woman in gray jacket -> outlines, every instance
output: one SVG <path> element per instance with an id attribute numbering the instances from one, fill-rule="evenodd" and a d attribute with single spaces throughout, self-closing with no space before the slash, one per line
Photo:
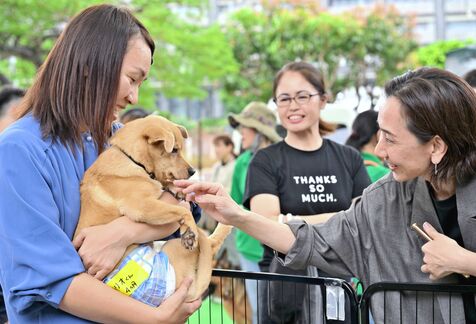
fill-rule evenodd
<path id="1" fill-rule="evenodd" d="M 324 224 L 311 225 L 301 221 L 280 224 L 239 208 L 219 185 L 184 181 L 178 182 L 190 199 L 196 200 L 206 211 L 220 222 L 238 227 L 286 256 L 283 261 L 288 267 L 297 268 L 315 265 L 327 272 L 338 275 L 359 277 L 365 285 L 383 281 L 408 282 L 474 283 L 476 272 L 476 147 L 476 94 L 468 84 L 452 73 L 434 68 L 422 68 L 395 78 L 385 85 L 386 99 L 379 112 L 378 122 L 382 131 L 375 151 L 387 164 L 393 173 L 368 187 L 349 209 L 338 213 Z M 377 323 L 382 323 L 384 316 L 392 322 L 400 320 L 404 323 L 414 322 L 417 313 L 419 323 L 433 322 L 438 323 L 474 323 L 476 314 L 473 297 L 451 298 L 442 295 L 433 303 L 431 295 L 420 294 L 417 312 L 414 296 L 386 293 L 386 303 L 378 296 L 372 300 L 372 312 Z M 414 223 L 420 224 L 433 240 L 427 243 L 409 228 Z"/>

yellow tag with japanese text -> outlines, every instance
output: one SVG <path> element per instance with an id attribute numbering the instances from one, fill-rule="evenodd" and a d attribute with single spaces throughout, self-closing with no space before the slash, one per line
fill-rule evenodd
<path id="1" fill-rule="evenodd" d="M 126 264 L 118 273 L 113 276 L 109 282 L 107 282 L 107 285 L 114 289 L 119 291 L 126 295 L 130 295 L 147 279 L 149 275 L 147 271 L 142 268 L 138 263 L 133 260 L 129 260 Z"/>

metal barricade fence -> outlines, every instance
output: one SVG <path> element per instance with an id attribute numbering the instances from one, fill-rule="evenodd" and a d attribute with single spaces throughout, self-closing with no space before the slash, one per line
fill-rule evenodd
<path id="1" fill-rule="evenodd" d="M 361 324 L 367 324 L 371 323 L 369 313 L 372 308 L 372 315 L 376 323 L 380 324 L 391 323 L 412 323 L 416 324 L 437 323 L 465 323 L 464 306 L 464 302 L 462 296 L 466 294 L 468 299 L 474 303 L 474 295 L 476 292 L 476 285 L 437 284 L 400 283 L 384 282 L 371 284 L 364 292 L 359 304 L 360 312 Z M 375 304 L 371 307 L 372 301 Z"/>
<path id="2" fill-rule="evenodd" d="M 330 294 L 328 292 L 338 287 L 342 289 L 345 299 L 338 298 L 333 302 L 336 310 L 346 309 L 345 316 L 345 323 L 358 324 L 358 317 L 359 311 L 357 298 L 353 289 L 349 283 L 344 280 L 333 278 L 312 277 L 266 273 L 259 273 L 234 270 L 220 270 L 214 269 L 212 273 L 212 285 L 216 287 L 214 291 L 209 292 L 208 297 L 203 300 L 201 308 L 194 314 L 189 319 L 187 323 L 192 324 L 225 324 L 229 323 L 248 324 L 252 323 L 251 306 L 247 300 L 245 290 L 245 280 L 249 280 L 257 286 L 264 284 L 269 286 L 272 283 L 278 287 L 277 291 L 281 291 L 284 296 L 284 289 L 289 289 L 290 286 L 305 285 L 309 294 L 311 287 L 319 287 L 322 294 L 322 310 L 317 314 L 311 314 L 311 305 L 304 305 L 304 307 L 309 307 L 309 315 L 314 319 L 311 323 L 344 323 L 343 321 L 333 321 L 328 319 L 328 306 L 325 298 Z M 255 304 L 253 308 L 257 309 L 256 315 L 258 323 L 266 323 L 262 308 Z M 288 303 L 294 303 L 294 300 L 287 300 Z M 255 300 L 259 299 L 258 295 Z M 346 304 L 345 308 L 342 304 Z"/>

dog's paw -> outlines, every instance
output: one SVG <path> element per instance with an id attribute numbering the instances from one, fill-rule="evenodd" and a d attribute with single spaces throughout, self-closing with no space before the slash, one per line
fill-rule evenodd
<path id="1" fill-rule="evenodd" d="M 186 196 L 185 194 L 181 192 L 177 192 L 175 195 L 175 198 L 180 201 L 183 200 L 185 200 Z"/>
<path id="2" fill-rule="evenodd" d="M 181 235 L 181 242 L 184 247 L 189 250 L 192 250 L 196 248 L 198 243 L 197 236 L 190 228 L 186 228 L 188 229 L 182 234 Z"/>

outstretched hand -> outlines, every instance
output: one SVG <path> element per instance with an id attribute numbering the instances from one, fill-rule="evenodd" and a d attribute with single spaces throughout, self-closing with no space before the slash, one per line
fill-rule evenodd
<path id="1" fill-rule="evenodd" d="M 243 210 L 229 195 L 221 184 L 201 182 L 196 182 L 189 180 L 175 180 L 174 184 L 179 190 L 185 194 L 187 201 L 193 201 L 199 204 L 202 209 L 209 215 L 219 222 L 228 225 L 235 225 L 239 220 Z"/>
<path id="2" fill-rule="evenodd" d="M 462 271 L 458 265 L 464 262 L 464 249 L 454 240 L 440 233 L 426 221 L 423 225 L 424 231 L 433 239 L 421 247 L 424 254 L 423 260 L 423 264 L 421 268 L 422 272 L 428 273 L 431 280 L 436 280 L 447 276 L 454 272 L 458 273 L 462 273 Z"/>

